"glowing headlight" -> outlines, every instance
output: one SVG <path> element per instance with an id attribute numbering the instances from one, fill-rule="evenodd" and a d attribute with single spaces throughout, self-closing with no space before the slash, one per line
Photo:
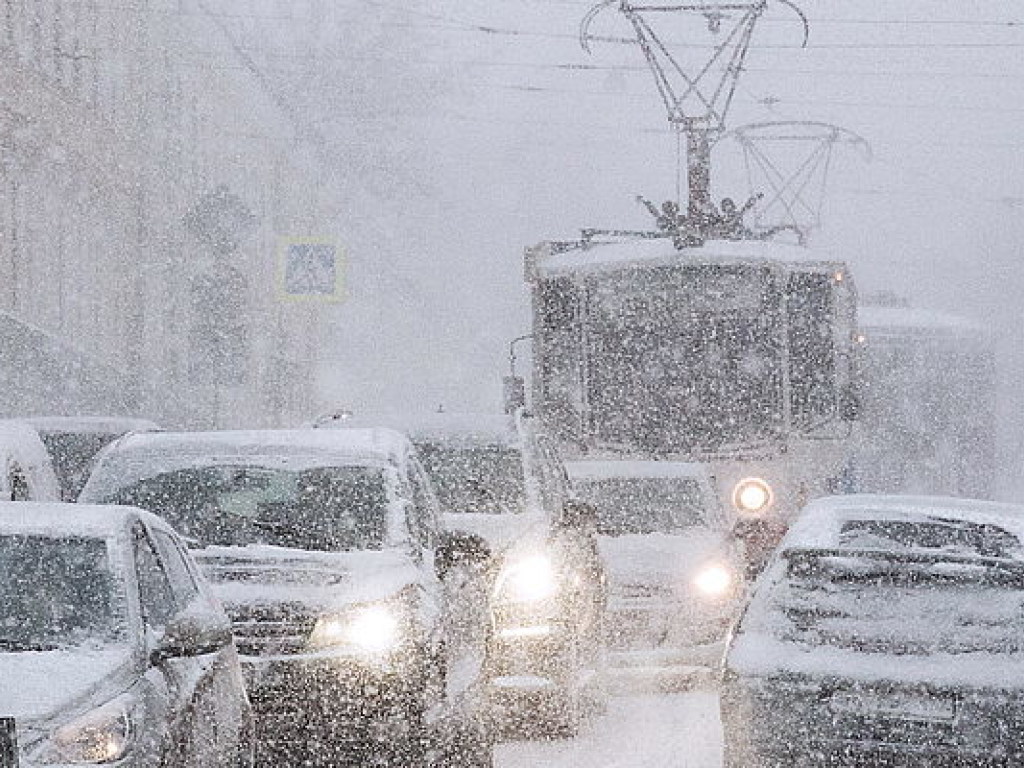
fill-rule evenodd
<path id="1" fill-rule="evenodd" d="M 46 764 L 100 764 L 113 762 L 125 757 L 133 739 L 132 711 L 138 702 L 129 695 L 123 695 L 59 728 L 53 734 L 43 759 Z"/>
<path id="2" fill-rule="evenodd" d="M 496 589 L 499 598 L 512 602 L 539 602 L 550 598 L 555 595 L 558 586 L 556 572 L 549 558 L 543 555 L 534 555 L 512 563 L 503 570 L 498 579 Z"/>
<path id="3" fill-rule="evenodd" d="M 391 607 L 383 605 L 371 605 L 359 608 L 345 615 L 323 617 L 319 619 L 310 638 L 310 645 L 319 648 L 344 646 L 368 653 L 384 653 L 394 648 L 401 640 L 401 622 Z"/>
<path id="4" fill-rule="evenodd" d="M 693 583 L 699 592 L 708 597 L 719 597 L 728 593 L 733 584 L 733 572 L 727 567 L 720 564 L 714 564 L 705 567 L 695 576 Z"/>
<path id="5" fill-rule="evenodd" d="M 749 514 L 756 514 L 764 511 L 773 503 L 773 493 L 770 485 L 765 481 L 759 478 L 748 478 L 738 482 L 733 491 L 733 502 L 736 508 L 741 512 Z"/>

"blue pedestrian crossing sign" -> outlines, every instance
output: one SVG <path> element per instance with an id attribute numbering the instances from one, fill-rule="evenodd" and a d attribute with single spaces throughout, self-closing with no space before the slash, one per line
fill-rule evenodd
<path id="1" fill-rule="evenodd" d="M 279 248 L 279 288 L 282 298 L 286 300 L 340 301 L 344 298 L 345 282 L 345 255 L 343 249 L 334 241 L 322 239 L 290 238 L 282 241 Z"/>

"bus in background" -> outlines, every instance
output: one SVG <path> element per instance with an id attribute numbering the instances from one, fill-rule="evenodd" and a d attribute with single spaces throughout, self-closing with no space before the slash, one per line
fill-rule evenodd
<path id="1" fill-rule="evenodd" d="M 888 293 L 871 296 L 860 306 L 860 323 L 863 343 L 861 420 L 850 466 L 853 485 L 858 492 L 920 494 L 991 498 L 994 492 L 996 421 L 996 356 L 991 336 L 977 325 L 962 317 L 910 307 L 907 301 Z"/>

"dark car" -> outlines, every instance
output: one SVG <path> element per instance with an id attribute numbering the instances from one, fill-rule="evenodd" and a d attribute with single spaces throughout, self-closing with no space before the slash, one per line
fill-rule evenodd
<path id="1" fill-rule="evenodd" d="M 763 574 L 729 645 L 720 700 L 726 767 L 853 765 L 891 766 L 1020 766 L 1024 759 L 1024 507 L 955 499 L 868 496 L 851 496 L 817 501 L 806 508 Z"/>
<path id="2" fill-rule="evenodd" d="M 139 504 L 170 520 L 188 538 L 201 565 L 232 618 L 256 715 L 261 759 L 308 765 L 337 765 L 350 758 L 370 764 L 413 766 L 425 763 L 431 750 L 431 726 L 445 717 L 449 691 L 444 567 L 461 554 L 441 534 L 436 500 L 409 441 L 391 430 L 277 431 L 131 434 L 103 452 L 81 496 L 84 501 Z M 460 761 L 465 766 L 490 765 L 490 744 L 482 725 L 458 721 L 465 726 Z"/>
<path id="3" fill-rule="evenodd" d="M 543 733 L 574 733 L 587 711 L 602 702 L 603 620 L 606 599 L 604 567 L 598 550 L 595 511 L 572 496 L 565 469 L 552 447 L 528 416 L 441 413 L 416 416 L 373 416 L 405 431 L 415 444 L 440 499 L 447 530 L 484 539 L 493 555 L 493 569 L 484 608 L 489 613 L 490 631 L 486 670 L 487 691 L 494 716 L 501 722 L 518 723 Z M 360 418 L 321 420 L 320 427 L 346 426 Z"/>
<path id="4" fill-rule="evenodd" d="M 9 502 L 0 504 L 0 681 L 0 746 L 0 764 L 22 766 L 108 764 L 130 767 L 241 766 L 252 765 L 251 712 L 228 617 L 216 602 L 175 532 L 162 520 L 140 509 Z"/>
<path id="5" fill-rule="evenodd" d="M 36 416 L 23 419 L 37 431 L 49 455 L 60 486 L 62 499 L 71 502 L 75 501 L 86 481 L 94 459 L 101 450 L 120 436 L 133 431 L 154 431 L 160 429 L 154 422 L 136 418 L 112 416 Z"/>

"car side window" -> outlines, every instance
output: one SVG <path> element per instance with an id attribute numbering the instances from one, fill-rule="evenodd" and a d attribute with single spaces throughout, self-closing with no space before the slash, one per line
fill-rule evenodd
<path id="1" fill-rule="evenodd" d="M 26 474 L 20 465 L 15 463 L 11 465 L 9 473 L 10 501 L 27 501 L 31 499 L 31 488 Z"/>
<path id="2" fill-rule="evenodd" d="M 197 597 L 200 592 L 192 570 L 187 563 L 186 558 L 179 545 L 172 536 L 164 531 L 156 530 L 153 534 L 160 552 L 161 560 L 166 564 L 166 570 L 171 582 L 172 590 L 176 593 L 178 604 L 187 604 Z"/>
<path id="3" fill-rule="evenodd" d="M 162 629 L 182 606 L 178 604 L 175 594 L 157 551 L 143 528 L 137 528 L 134 535 L 135 543 L 136 566 L 143 617 L 149 626 L 155 629 Z"/>

